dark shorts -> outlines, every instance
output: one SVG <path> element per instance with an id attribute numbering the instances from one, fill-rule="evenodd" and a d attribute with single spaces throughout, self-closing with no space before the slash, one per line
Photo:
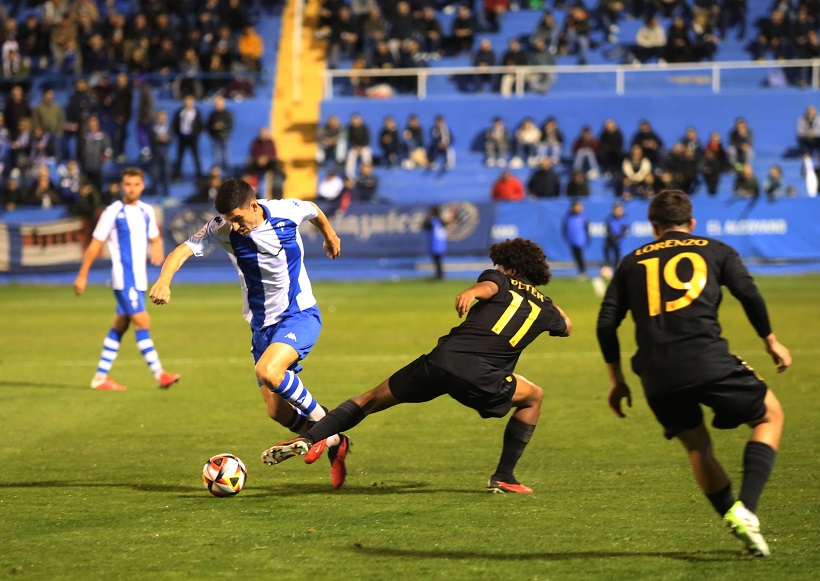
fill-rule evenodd
<path id="1" fill-rule="evenodd" d="M 764 403 L 767 387 L 761 378 L 745 363 L 740 362 L 731 374 L 720 380 L 699 386 L 657 396 L 647 398 L 650 407 L 658 420 L 664 428 L 664 436 L 669 440 L 684 431 L 695 428 L 703 422 L 703 415 L 701 404 L 710 407 L 714 413 L 712 424 L 716 429 L 732 429 L 749 422 L 761 419 L 766 413 L 766 407 Z"/>
<path id="2" fill-rule="evenodd" d="M 516 378 L 511 375 L 503 379 L 496 385 L 488 387 L 478 387 L 429 362 L 425 354 L 392 375 L 389 380 L 389 388 L 394 397 L 404 403 L 418 403 L 430 401 L 442 395 L 447 394 L 460 403 L 475 410 L 484 418 L 505 416 L 511 408 L 511 401 L 516 388 Z"/>

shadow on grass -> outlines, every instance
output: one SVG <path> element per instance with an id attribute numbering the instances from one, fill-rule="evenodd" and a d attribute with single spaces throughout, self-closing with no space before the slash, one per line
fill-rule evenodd
<path id="1" fill-rule="evenodd" d="M 739 551 L 725 550 L 701 551 L 668 551 L 648 552 L 606 551 L 548 552 L 514 553 L 493 553 L 474 551 L 440 551 L 367 547 L 357 543 L 350 548 L 352 552 L 371 556 L 422 559 L 463 560 L 518 561 L 563 561 L 620 558 L 653 557 L 691 562 L 719 562 L 736 561 L 740 556 Z"/>
<path id="2" fill-rule="evenodd" d="M 51 388 L 72 389 L 85 391 L 91 389 L 87 386 L 84 386 L 77 383 L 63 384 L 50 381 L 41 382 L 25 381 L 0 381 L 0 388 L 5 387 L 24 387 L 47 388 Z"/>

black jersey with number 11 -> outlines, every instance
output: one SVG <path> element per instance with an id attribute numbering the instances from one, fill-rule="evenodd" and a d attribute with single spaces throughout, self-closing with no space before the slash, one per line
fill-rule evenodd
<path id="1" fill-rule="evenodd" d="M 733 248 L 715 239 L 700 237 L 682 231 L 672 231 L 655 241 L 637 249 L 625 257 L 617 269 L 605 295 L 598 319 L 598 337 L 606 361 L 610 363 L 619 360 L 619 348 L 616 329 L 630 309 L 635 323 L 638 350 L 632 360 L 633 371 L 641 378 L 645 391 L 654 394 L 692 387 L 723 378 L 738 364 L 736 358 L 730 354 L 727 341 L 722 336 L 717 312 L 722 298 L 720 286 L 725 286 L 740 302 L 759 336 L 764 337 L 771 332 L 766 306 L 748 271 Z"/>
<path id="2" fill-rule="evenodd" d="M 566 330 L 566 323 L 550 299 L 525 279 L 506 275 L 496 270 L 486 270 L 478 277 L 478 282 L 488 281 L 498 285 L 498 292 L 488 300 L 481 300 L 472 306 L 463 322 L 439 339 L 438 345 L 429 355 L 429 361 L 476 386 L 495 385 L 499 380 L 512 373 L 522 351 L 540 334 L 546 332 L 554 336 L 561 336 Z"/>

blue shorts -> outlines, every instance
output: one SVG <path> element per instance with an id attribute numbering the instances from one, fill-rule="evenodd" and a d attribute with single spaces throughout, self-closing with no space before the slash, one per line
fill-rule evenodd
<path id="1" fill-rule="evenodd" d="M 130 287 L 122 290 L 113 290 L 117 304 L 116 314 L 126 316 L 131 316 L 146 311 L 145 298 L 145 291 L 139 291 L 134 287 Z"/>
<path id="2" fill-rule="evenodd" d="M 274 343 L 282 343 L 292 346 L 297 352 L 300 358 L 289 368 L 296 372 L 302 370 L 297 361 L 305 359 L 318 339 L 322 324 L 319 308 L 315 305 L 305 310 L 295 313 L 284 318 L 275 324 L 258 330 L 254 330 L 252 340 L 252 347 L 251 351 L 255 362 L 259 360 L 267 348 Z"/>

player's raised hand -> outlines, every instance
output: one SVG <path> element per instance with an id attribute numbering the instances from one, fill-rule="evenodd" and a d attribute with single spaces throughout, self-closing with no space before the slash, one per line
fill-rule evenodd
<path id="1" fill-rule="evenodd" d="M 170 302 L 171 292 L 169 285 L 162 283 L 159 281 L 153 285 L 150 291 L 149 296 L 154 303 L 160 305 L 166 304 Z"/>
<path id="2" fill-rule="evenodd" d="M 632 408 L 632 401 L 630 389 L 626 383 L 620 381 L 611 385 L 607 399 L 610 409 L 620 418 L 625 418 L 626 414 L 622 410 L 622 400 L 626 398 L 628 407 Z"/>

